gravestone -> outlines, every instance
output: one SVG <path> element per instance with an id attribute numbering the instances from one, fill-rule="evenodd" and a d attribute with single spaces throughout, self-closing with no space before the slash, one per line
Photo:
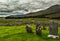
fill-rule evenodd
<path id="1" fill-rule="evenodd" d="M 43 30 L 46 30 L 46 24 L 43 24 Z"/>
<path id="2" fill-rule="evenodd" d="M 36 34 L 40 36 L 41 36 L 42 32 L 41 33 L 41 28 L 37 28 L 39 29 L 36 29 Z"/>
<path id="3" fill-rule="evenodd" d="M 40 36 L 41 36 L 42 32 L 41 30 L 41 26 L 40 23 L 37 23 L 36 26 L 36 34 Z"/>
<path id="4" fill-rule="evenodd" d="M 32 30 L 31 26 L 28 24 L 26 26 L 26 31 L 29 33 L 33 33 Z"/>
<path id="5" fill-rule="evenodd" d="M 39 22 L 37 22 L 36 25 L 36 29 L 41 28 L 41 26 Z"/>
<path id="6" fill-rule="evenodd" d="M 51 21 L 51 23 L 49 25 L 49 33 L 48 37 L 55 38 L 59 38 L 58 33 L 58 23 L 53 21 Z"/>

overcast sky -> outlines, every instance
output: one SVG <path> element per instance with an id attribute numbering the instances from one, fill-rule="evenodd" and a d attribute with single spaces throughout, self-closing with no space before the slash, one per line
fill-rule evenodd
<path id="1" fill-rule="evenodd" d="M 18 0 L 22 3 L 27 3 L 25 2 L 35 1 L 33 0 Z M 41 1 L 50 2 L 50 1 L 59 2 L 60 0 L 38 0 Z M 8 0 L 0 0 L 0 2 L 6 2 L 10 0 Z M 12 0 L 15 1 L 17 0 Z M 36 0 L 36 1 L 37 1 L 37 0 Z"/>
<path id="2" fill-rule="evenodd" d="M 0 2 L 6 2 L 8 0 L 0 0 Z"/>

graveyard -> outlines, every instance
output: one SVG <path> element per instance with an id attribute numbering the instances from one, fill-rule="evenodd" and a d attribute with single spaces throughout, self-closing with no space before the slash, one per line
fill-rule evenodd
<path id="1" fill-rule="evenodd" d="M 60 0 L 0 0 L 0 41 L 60 41 Z"/>
<path id="2" fill-rule="evenodd" d="M 59 38 L 50 38 L 48 36 L 49 35 L 49 27 L 48 24 L 50 20 L 54 20 L 57 21 L 58 23 L 60 23 L 60 20 L 59 19 L 47 19 L 47 18 L 26 18 L 26 19 L 13 19 L 13 20 L 12 19 L 0 19 L 0 25 L 2 22 L 3 24 L 9 23 L 10 24 L 11 23 L 11 24 L 14 23 L 15 25 L 14 26 L 11 25 L 10 27 L 8 24 L 7 26 L 0 26 L 0 41 L 60 41 L 60 26 L 58 27 L 58 36 L 59 36 Z M 38 23 L 40 22 L 40 23 L 46 23 L 47 25 L 45 25 L 46 28 L 44 28 L 45 30 L 43 30 L 43 26 L 41 26 L 42 28 L 41 28 L 42 30 L 41 31 L 42 33 L 38 33 L 42 35 L 40 36 L 38 34 L 36 34 L 36 24 L 30 23 L 30 22 L 37 22 L 38 21 Z M 33 33 L 29 33 L 26 31 L 26 23 L 25 24 L 23 23 L 20 25 L 17 26 L 15 23 L 21 23 L 21 22 L 29 22 L 29 24 L 31 27 Z M 24 20 L 22 21 L 22 20 Z M 38 20 L 37 20 L 38 19 Z M 3 21 L 4 20 L 4 21 Z M 15 21 L 14 21 L 15 20 Z M 14 23 L 15 22 L 15 23 Z M 60 24 L 59 24 L 60 25 Z M 54 31 L 55 31 L 55 30 Z"/>

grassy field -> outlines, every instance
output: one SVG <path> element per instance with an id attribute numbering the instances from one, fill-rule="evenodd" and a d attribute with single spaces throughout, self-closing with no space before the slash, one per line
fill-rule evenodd
<path id="1" fill-rule="evenodd" d="M 46 36 L 49 34 L 48 27 L 47 28 L 46 26 L 47 30 L 42 30 L 42 36 L 40 36 L 36 35 L 35 30 L 35 25 L 31 24 L 33 32 L 35 33 L 33 34 L 27 33 L 25 27 L 25 25 L 17 26 L 0 26 L 0 41 L 60 41 L 60 38 L 59 39 L 55 39 L 49 38 Z M 60 28 L 59 29 L 59 33 L 58 31 L 60 37 Z"/>
<path id="2" fill-rule="evenodd" d="M 27 22 L 38 22 L 39 21 L 43 23 L 49 23 L 51 19 L 52 20 L 57 21 L 60 25 L 60 19 L 54 19 L 42 18 L 27 18 L 15 19 L 8 19 L 0 18 L 0 24 L 2 23 L 6 23 L 15 24 L 20 23 L 24 22 L 22 23 Z"/>

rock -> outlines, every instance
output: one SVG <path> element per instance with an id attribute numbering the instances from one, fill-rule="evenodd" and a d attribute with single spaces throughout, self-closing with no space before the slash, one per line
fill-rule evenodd
<path id="1" fill-rule="evenodd" d="M 32 30 L 31 26 L 28 24 L 26 26 L 26 31 L 29 33 L 33 33 Z"/>
<path id="2" fill-rule="evenodd" d="M 58 23 L 54 21 L 51 21 L 49 25 L 49 34 L 48 37 L 50 36 L 50 37 L 52 37 L 52 38 L 56 38 L 56 37 L 58 38 L 59 36 L 58 36 Z M 58 37 L 57 36 L 58 36 Z"/>
<path id="3" fill-rule="evenodd" d="M 43 24 L 43 30 L 46 30 L 46 24 Z"/>
<path id="4" fill-rule="evenodd" d="M 37 23 L 36 26 L 36 34 L 40 36 L 41 36 L 42 33 L 40 23 Z"/>

